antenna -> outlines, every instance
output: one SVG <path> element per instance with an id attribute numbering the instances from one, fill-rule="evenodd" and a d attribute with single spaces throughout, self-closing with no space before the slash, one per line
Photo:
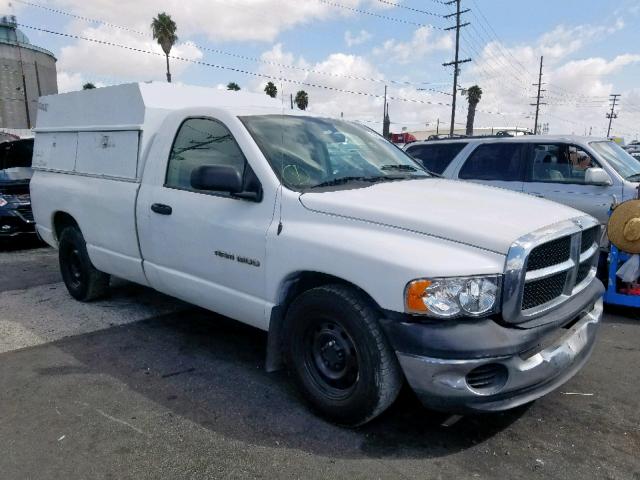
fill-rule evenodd
<path id="1" fill-rule="evenodd" d="M 284 114 L 285 108 L 283 78 L 282 68 L 280 70 L 281 100 L 281 141 L 280 162 L 280 170 L 278 191 L 279 193 L 278 197 L 279 207 L 279 215 L 277 231 L 277 235 L 279 236 L 283 230 L 282 217 L 283 190 L 283 186 L 284 156 Z"/>

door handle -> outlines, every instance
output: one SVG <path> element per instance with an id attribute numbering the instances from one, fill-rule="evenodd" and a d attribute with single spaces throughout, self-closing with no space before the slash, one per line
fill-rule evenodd
<path id="1" fill-rule="evenodd" d="M 155 203 L 151 205 L 151 210 L 156 213 L 162 215 L 171 215 L 172 213 L 172 207 L 168 205 L 156 203 Z"/>

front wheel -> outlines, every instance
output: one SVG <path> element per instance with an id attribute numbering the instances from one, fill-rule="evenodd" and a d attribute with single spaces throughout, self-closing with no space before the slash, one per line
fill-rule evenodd
<path id="1" fill-rule="evenodd" d="M 85 241 L 78 227 L 66 227 L 61 233 L 59 241 L 59 263 L 63 280 L 70 294 L 77 300 L 87 302 L 102 297 L 107 293 L 110 279 L 109 275 L 98 270 L 92 264 L 87 252 Z"/>
<path id="2" fill-rule="evenodd" d="M 402 385 L 403 377 L 396 357 L 379 325 L 377 311 L 363 294 L 355 289 L 341 285 L 330 285 L 312 289 L 299 296 L 290 307 L 286 318 L 288 338 L 288 345 L 286 353 L 288 367 L 293 377 L 307 399 L 318 412 L 336 423 L 353 426 L 364 424 L 384 411 L 396 398 Z"/>

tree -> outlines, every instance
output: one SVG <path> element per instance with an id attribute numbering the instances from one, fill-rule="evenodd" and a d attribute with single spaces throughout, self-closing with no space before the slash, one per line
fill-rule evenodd
<path id="1" fill-rule="evenodd" d="M 152 21 L 151 26 L 153 35 L 153 39 L 157 40 L 166 56 L 166 67 L 167 69 L 166 76 L 169 83 L 171 82 L 171 76 L 169 64 L 169 56 L 171 49 L 178 39 L 176 34 L 177 28 L 176 24 L 169 15 L 164 12 L 158 14 Z"/>
<path id="2" fill-rule="evenodd" d="M 82 88 L 85 90 L 95 89 L 96 87 L 93 83 L 89 82 L 87 83 L 85 83 Z"/>
<path id="3" fill-rule="evenodd" d="M 273 82 L 269 81 L 266 85 L 264 89 L 265 93 L 272 98 L 274 98 L 277 96 L 277 92 L 278 92 L 277 88 Z"/>
<path id="4" fill-rule="evenodd" d="M 305 91 L 301 90 L 302 91 L 298 91 L 296 95 L 294 100 L 296 104 L 300 110 L 306 110 L 309 102 L 308 95 Z"/>
<path id="5" fill-rule="evenodd" d="M 235 82 L 229 82 L 227 85 L 227 90 L 236 91 L 237 91 L 241 90 L 240 86 Z"/>
<path id="6" fill-rule="evenodd" d="M 467 94 L 467 98 L 469 105 L 467 119 L 466 131 L 466 135 L 470 136 L 473 135 L 475 115 L 477 106 L 482 96 L 482 90 L 479 86 L 475 85 L 468 89 Z"/>

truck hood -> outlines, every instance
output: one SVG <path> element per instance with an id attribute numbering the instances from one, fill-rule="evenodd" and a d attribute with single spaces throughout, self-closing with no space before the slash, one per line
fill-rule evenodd
<path id="1" fill-rule="evenodd" d="M 468 182 L 429 178 L 430 179 L 398 181 L 374 184 L 368 187 L 319 192 L 308 192 L 301 194 L 300 201 L 305 208 L 312 211 L 390 226 L 470 245 L 505 255 L 515 240 L 531 232 L 565 220 L 586 215 L 575 209 L 524 194 L 494 187 L 489 187 Z"/>

